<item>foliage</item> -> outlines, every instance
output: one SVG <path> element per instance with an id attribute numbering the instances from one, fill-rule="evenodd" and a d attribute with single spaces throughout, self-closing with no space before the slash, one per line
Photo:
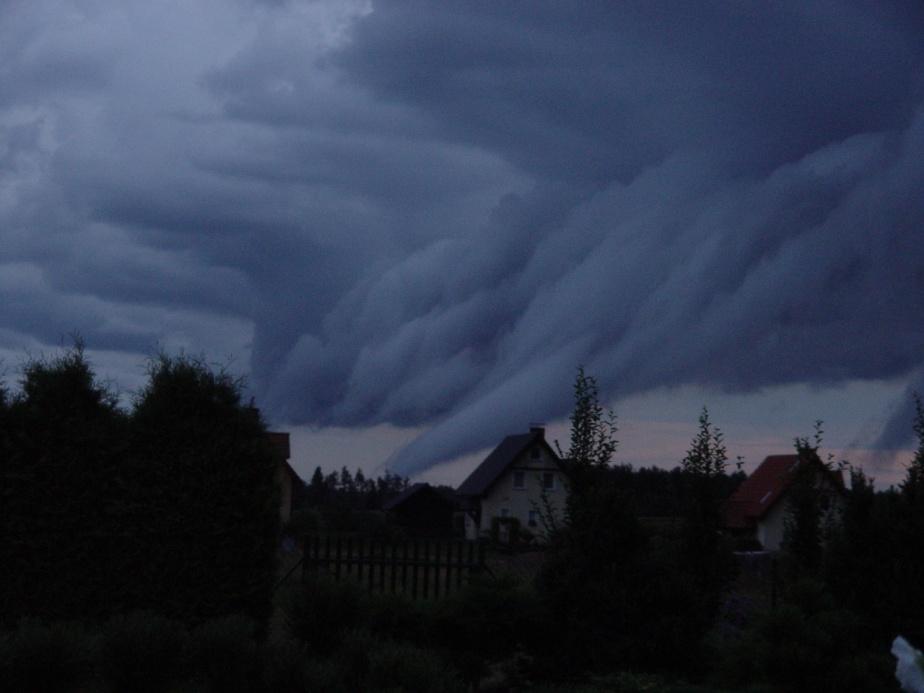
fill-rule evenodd
<path id="1" fill-rule="evenodd" d="M 901 485 L 902 492 L 911 504 L 924 503 L 924 404 L 918 394 L 914 393 L 915 414 L 913 422 L 913 430 L 917 440 L 917 445 L 914 456 L 906 472 L 906 476 Z"/>
<path id="2" fill-rule="evenodd" d="M 279 530 L 279 506 L 276 473 L 278 463 L 257 409 L 242 404 L 241 384 L 223 371 L 214 370 L 197 358 L 160 356 L 151 363 L 148 384 L 137 397 L 131 419 L 133 473 L 138 484 L 134 531 L 136 539 L 146 548 L 145 564 L 155 570 L 138 567 L 134 574 L 151 578 L 139 584 L 138 606 L 192 621 L 243 612 L 260 621 L 267 617 L 275 567 L 275 552 Z"/>
<path id="3" fill-rule="evenodd" d="M 725 683 L 735 686 L 761 682 L 786 691 L 851 690 L 876 691 L 894 690 L 892 679 L 892 665 L 885 648 L 872 649 L 866 625 L 858 615 L 839 607 L 820 581 L 800 580 L 790 587 L 783 605 L 759 618 L 740 641 L 725 649 L 720 674 Z"/>
<path id="4" fill-rule="evenodd" d="M 112 614 L 141 608 L 194 621 L 243 610 L 259 619 L 267 615 L 278 533 L 276 463 L 257 410 L 242 404 L 240 383 L 192 358 L 161 356 L 152 363 L 148 381 L 129 416 L 117 407 L 117 397 L 97 381 L 80 340 L 56 359 L 33 359 L 24 368 L 20 392 L 0 412 L 6 458 L 0 470 L 4 509 L 0 523 L 0 617 L 12 622 L 24 614 L 52 619 L 104 620 Z"/>
<path id="5" fill-rule="evenodd" d="M 360 626 L 363 613 L 363 597 L 359 587 L 349 581 L 339 582 L 319 576 L 290 588 L 284 600 L 283 608 L 287 630 L 291 636 L 306 644 L 313 653 L 328 654 L 340 646 L 346 633 Z"/>
<path id="6" fill-rule="evenodd" d="M 612 466 L 606 475 L 615 486 L 623 490 L 633 512 L 640 517 L 680 517 L 688 513 L 690 506 L 688 500 L 693 483 L 690 474 L 677 467 L 669 470 L 655 467 L 634 468 L 627 464 L 618 464 Z M 724 473 L 714 480 L 716 496 L 723 502 L 746 477 L 743 472 L 737 471 L 730 474 Z"/>
<path id="7" fill-rule="evenodd" d="M 518 518 L 514 517 L 493 517 L 491 521 L 490 534 L 491 541 L 496 545 L 502 544 L 512 547 L 518 546 L 521 540 L 521 533 L 524 531 Z"/>
<path id="8" fill-rule="evenodd" d="M 727 454 L 723 433 L 710 421 L 708 409 L 704 406 L 699 417 L 699 429 L 681 463 L 682 470 L 694 476 L 705 478 L 715 478 L 725 474 Z"/>
<path id="9" fill-rule="evenodd" d="M 299 508 L 333 508 L 339 510 L 341 514 L 361 510 L 379 510 L 384 502 L 405 490 L 409 483 L 407 478 L 388 471 L 376 478 L 366 478 L 361 469 L 352 474 L 345 465 L 339 472 L 332 472 L 325 477 L 319 465 L 314 471 L 310 481 L 305 488 Z"/>
<path id="10" fill-rule="evenodd" d="M 441 656 L 432 650 L 419 647 L 409 643 L 377 638 L 365 631 L 355 631 L 349 635 L 335 661 L 341 675 L 339 679 L 346 684 L 348 690 L 383 691 L 405 691 L 409 693 L 429 693 L 433 691 L 461 692 L 468 690 L 456 673 Z"/>
<path id="11" fill-rule="evenodd" d="M 92 678 L 97 638 L 75 623 L 57 623 L 47 625 L 33 619 L 25 619 L 19 623 L 15 631 L 0 634 L 0 680 L 5 691 L 28 693 L 43 691 L 50 693 L 74 690 Z"/>
<path id="12" fill-rule="evenodd" d="M 278 639 L 267 642 L 262 652 L 263 665 L 261 679 L 263 690 L 269 693 L 313 693 L 318 690 L 327 693 L 347 693 L 349 689 L 339 683 L 335 665 L 329 661 L 314 660 L 310 651 L 303 643 L 289 639 Z"/>
<path id="13" fill-rule="evenodd" d="M 573 388 L 574 394 L 574 405 L 570 418 L 570 443 L 567 452 L 563 452 L 556 440 L 559 456 L 566 460 L 569 479 L 569 492 L 565 518 L 571 523 L 574 514 L 583 506 L 585 494 L 589 492 L 600 472 L 608 469 L 618 446 L 616 416 L 612 410 L 605 410 L 599 402 L 598 390 L 595 378 L 586 374 L 583 367 L 579 367 Z"/>
<path id="14" fill-rule="evenodd" d="M 255 639 L 255 624 L 248 618 L 239 615 L 235 615 L 204 622 L 191 631 L 188 646 L 189 656 L 194 665 L 198 680 L 205 684 L 207 690 L 217 693 L 226 693 L 244 692 L 250 690 L 257 666 L 257 647 Z"/>
<path id="15" fill-rule="evenodd" d="M 168 685 L 184 678 L 184 650 L 186 646 L 187 633 L 178 622 L 150 613 L 135 612 L 126 615 L 114 617 L 107 623 L 103 633 L 100 651 L 100 667 L 106 679 L 119 691 L 161 691 Z"/>
<path id="16" fill-rule="evenodd" d="M 95 378 L 79 339 L 71 349 L 55 359 L 33 359 L 24 366 L 20 391 L 7 406 L 0 407 L 3 429 L 0 443 L 5 449 L 0 475 L 3 511 L 0 515 L 0 616 L 12 621 L 22 616 L 39 616 L 51 619 L 95 618 L 104 616 L 123 603 L 124 591 L 118 588 L 120 566 L 112 564 L 113 549 L 118 547 L 122 513 L 118 499 L 126 479 L 121 464 L 124 453 L 125 416 L 116 407 L 116 396 Z M 61 590 L 61 579 L 66 575 L 68 587 Z"/>
<path id="17" fill-rule="evenodd" d="M 708 409 L 704 406 L 699 417 L 699 429 L 680 465 L 682 471 L 686 474 L 690 487 L 687 491 L 687 504 L 686 515 L 689 523 L 694 526 L 699 533 L 715 535 L 722 526 L 721 509 L 723 498 L 721 494 L 721 481 L 725 474 L 727 453 L 722 432 L 710 421 Z"/>
<path id="18" fill-rule="evenodd" d="M 681 470 L 686 475 L 687 486 L 685 494 L 686 500 L 682 538 L 680 570 L 694 587 L 695 596 L 690 603 L 690 625 L 697 624 L 699 628 L 688 631 L 701 639 L 717 615 L 723 593 L 733 577 L 736 569 L 730 541 L 721 531 L 723 527 L 722 506 L 724 499 L 723 492 L 727 455 L 722 433 L 710 420 L 708 410 L 704 405 L 699 418 L 699 430 L 681 463 Z"/>
<path id="19" fill-rule="evenodd" d="M 795 445 L 798 456 L 798 464 L 793 472 L 794 478 L 787 492 L 787 513 L 784 526 L 784 537 L 782 547 L 788 558 L 790 567 L 798 574 L 814 575 L 820 570 L 826 534 L 830 528 L 826 526 L 827 513 L 833 502 L 829 484 L 824 480 L 831 472 L 830 462 L 822 461 L 819 452 L 822 439 L 821 421 L 816 421 L 814 438 L 811 442 L 806 438 L 796 437 Z"/>
<path id="20" fill-rule="evenodd" d="M 507 659 L 520 649 L 536 649 L 536 640 L 544 630 L 545 617 L 537 593 L 510 577 L 494 579 L 486 577 L 472 582 L 462 591 L 437 604 L 431 611 L 428 630 L 430 642 L 452 654 L 453 659 L 469 680 L 476 680 L 486 674 L 489 663 Z"/>

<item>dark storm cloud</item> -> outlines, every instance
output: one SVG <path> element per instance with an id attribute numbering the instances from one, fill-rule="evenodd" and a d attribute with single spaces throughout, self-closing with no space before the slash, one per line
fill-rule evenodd
<path id="1" fill-rule="evenodd" d="M 922 366 L 924 166 L 924 10 L 919 3 L 830 1 L 777 3 L 502 3 L 346 2 L 205 2 L 198 5 L 86 2 L 65 13 L 51 3 L 13 3 L 0 10 L 0 328 L 0 348 L 77 329 L 95 346 L 142 353 L 158 342 L 249 358 L 255 392 L 274 420 L 361 427 L 382 422 L 432 427 L 394 460 L 406 473 L 491 443 L 530 420 L 562 416 L 577 363 L 596 374 L 608 397 L 691 382 L 746 392 L 776 384 L 905 377 Z"/>

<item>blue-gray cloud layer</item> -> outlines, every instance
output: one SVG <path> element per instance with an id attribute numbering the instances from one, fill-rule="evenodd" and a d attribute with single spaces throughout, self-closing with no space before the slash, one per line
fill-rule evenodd
<path id="1" fill-rule="evenodd" d="M 0 339 L 53 341 L 75 327 L 100 348 L 143 352 L 159 341 L 249 357 L 257 395 L 275 418 L 324 425 L 362 426 L 381 422 L 432 427 L 396 459 L 407 472 L 485 445 L 530 420 L 565 414 L 575 365 L 584 363 L 614 397 L 663 385 L 700 383 L 744 391 L 774 384 L 907 376 L 922 365 L 924 290 L 924 8 L 918 3 L 833 1 L 768 3 L 558 3 L 302 2 L 236 2 L 181 3 L 10 3 L 0 15 Z"/>

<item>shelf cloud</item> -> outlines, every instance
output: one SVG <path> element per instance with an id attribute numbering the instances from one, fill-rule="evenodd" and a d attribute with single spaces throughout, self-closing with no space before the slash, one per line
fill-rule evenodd
<path id="1" fill-rule="evenodd" d="M 0 14 L 0 348 L 35 340 L 52 343 L 74 328 L 100 349 L 144 353 L 163 343 L 245 358 L 257 399 L 275 421 L 359 428 L 385 423 L 426 429 L 391 462 L 407 474 L 480 448 L 532 420 L 564 416 L 577 364 L 595 375 L 605 396 L 615 398 L 664 386 L 698 384 L 744 392 L 795 382 L 824 385 L 859 379 L 912 378 L 924 363 L 924 8 L 912 2 L 659 3 L 216 2 L 159 4 L 99 1 L 68 5 L 53 2 L 7 3 Z"/>

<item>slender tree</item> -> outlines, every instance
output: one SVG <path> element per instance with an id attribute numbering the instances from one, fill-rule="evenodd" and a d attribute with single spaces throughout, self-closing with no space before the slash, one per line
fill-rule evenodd
<path id="1" fill-rule="evenodd" d="M 721 499 L 722 480 L 726 471 L 727 453 L 723 434 L 720 429 L 711 422 L 708 410 L 704 405 L 699 417 L 699 429 L 681 463 L 681 469 L 685 474 L 689 483 L 688 496 L 688 518 L 693 522 L 704 526 L 706 530 L 717 531 L 721 524 Z"/>
<path id="2" fill-rule="evenodd" d="M 811 574 L 816 572 L 821 565 L 825 535 L 824 515 L 831 502 L 828 490 L 821 477 L 830 467 L 830 461 L 821 460 L 820 451 L 823 433 L 821 420 L 815 422 L 815 432 L 811 441 L 806 437 L 796 437 L 794 443 L 798 456 L 798 464 L 793 472 L 794 476 L 787 495 L 787 513 L 784 523 L 784 534 L 783 547 L 792 559 L 794 567 L 797 571 Z"/>
<path id="3" fill-rule="evenodd" d="M 913 430 L 917 440 L 917 447 L 913 458 L 907 469 L 906 476 L 901 485 L 901 489 L 906 498 L 913 503 L 924 501 L 924 405 L 919 394 L 914 392 L 915 415 L 913 422 Z"/>
<path id="4" fill-rule="evenodd" d="M 600 404 L 597 384 L 595 378 L 586 374 L 582 365 L 578 370 L 573 388 L 574 396 L 574 405 L 570 418 L 570 443 L 567 452 L 563 452 L 557 440 L 555 444 L 559 455 L 565 459 L 568 468 L 569 490 L 566 506 L 566 521 L 573 524 L 579 514 L 592 505 L 590 497 L 599 486 L 594 482 L 599 480 L 602 472 L 608 470 L 618 446 L 617 433 L 617 418 L 612 409 L 606 409 Z M 548 499 L 544 498 L 540 502 L 548 508 Z"/>

